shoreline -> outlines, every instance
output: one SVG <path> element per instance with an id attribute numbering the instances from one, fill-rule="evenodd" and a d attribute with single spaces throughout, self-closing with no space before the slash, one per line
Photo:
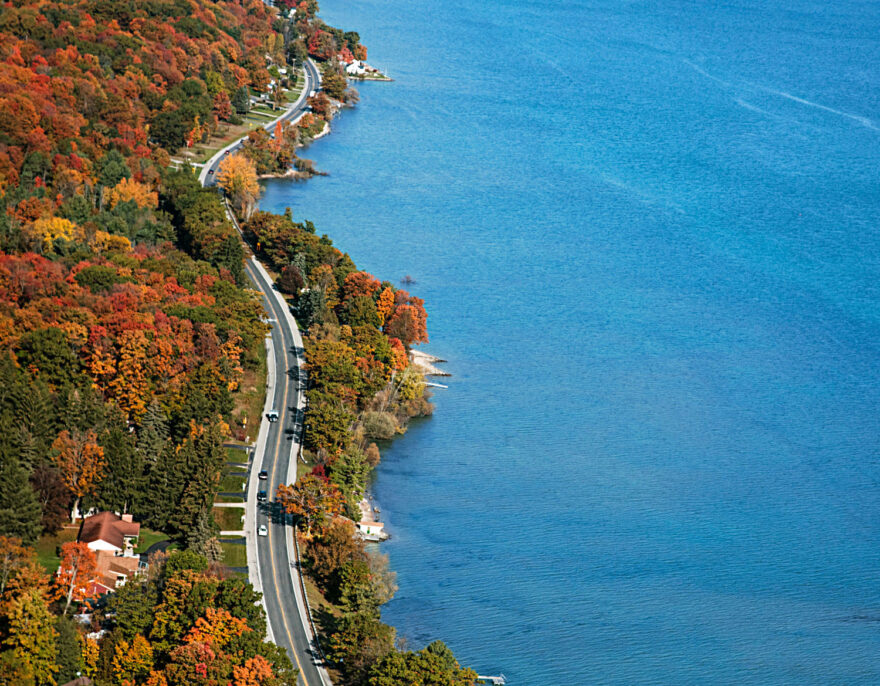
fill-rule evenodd
<path id="1" fill-rule="evenodd" d="M 371 476 L 362 494 L 358 506 L 361 522 L 354 522 L 358 534 L 365 543 L 379 544 L 391 537 L 384 529 L 380 508 L 374 501 L 370 482 L 375 478 L 376 466 L 370 468 Z M 438 367 L 437 364 L 448 362 L 444 358 L 412 348 L 406 353 L 410 366 L 425 379 L 425 392 L 424 401 L 428 401 L 427 389 L 432 386 L 446 388 L 444 386 L 427 381 L 427 377 L 451 377 L 450 373 Z M 319 133 L 308 141 L 296 147 L 305 148 L 315 141 L 332 133 L 331 121 L 349 106 L 335 102 L 330 118 Z M 294 168 L 283 174 L 264 175 L 259 178 L 276 178 L 287 179 L 298 182 L 307 180 L 316 174 L 303 174 Z M 317 635 L 317 642 L 320 646 L 330 639 L 330 635 L 320 631 Z M 412 418 L 420 415 L 411 415 L 400 426 L 400 435 L 406 431 Z M 358 80 L 393 81 L 389 78 L 378 79 L 360 79 Z M 302 551 L 305 555 L 310 542 L 302 541 L 305 545 Z M 336 666 L 327 665 L 334 673 L 331 677 L 335 676 Z M 377 533 L 370 525 L 375 525 L 379 528 Z M 310 577 L 310 583 L 314 586 L 315 580 Z"/>
<path id="2" fill-rule="evenodd" d="M 290 179 L 296 181 L 304 181 L 315 176 L 326 176 L 326 173 L 317 171 L 306 171 L 298 170 L 293 164 L 291 167 L 284 172 L 260 174 L 256 177 L 260 180 L 273 179 Z M 324 137 L 330 134 L 332 130 L 329 122 L 325 121 L 324 126 L 320 132 L 307 141 L 296 146 L 297 150 L 306 148 L 319 139 Z M 341 108 L 334 111 L 334 118 L 341 110 Z"/>
<path id="3" fill-rule="evenodd" d="M 435 363 L 444 363 L 448 361 L 417 349 L 411 349 L 409 352 L 409 358 L 412 365 L 421 371 L 425 377 L 431 376 L 442 377 L 451 377 L 452 375 L 448 372 L 435 366 Z"/>

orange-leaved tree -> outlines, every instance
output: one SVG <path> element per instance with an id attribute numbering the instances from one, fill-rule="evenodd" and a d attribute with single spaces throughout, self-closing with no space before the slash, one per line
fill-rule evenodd
<path id="1" fill-rule="evenodd" d="M 74 523 L 80 500 L 85 495 L 93 493 L 96 485 L 102 479 L 105 463 L 103 448 L 97 444 L 95 431 L 89 431 L 84 434 L 77 432 L 72 434 L 65 428 L 53 442 L 53 449 L 57 451 L 56 463 L 61 473 L 62 480 L 75 499 L 71 511 L 71 521 Z"/>
<path id="2" fill-rule="evenodd" d="M 20 539 L 13 537 L 0 536 L 0 597 L 5 590 L 7 585 L 24 563 L 33 558 L 33 551 L 23 546 Z"/>
<path id="3" fill-rule="evenodd" d="M 394 292 L 392 288 L 386 287 L 380 294 L 377 301 L 377 310 L 382 324 L 384 324 L 388 316 L 394 308 Z"/>
<path id="4" fill-rule="evenodd" d="M 66 600 L 63 614 L 65 614 L 73 601 L 81 602 L 91 596 L 90 591 L 90 584 L 95 574 L 97 562 L 94 552 L 83 542 L 72 541 L 61 545 L 61 564 L 55 580 L 58 598 Z"/>
<path id="5" fill-rule="evenodd" d="M 229 195 L 236 210 L 246 218 L 250 217 L 260 192 L 255 165 L 253 161 L 241 154 L 236 154 L 228 157 L 220 163 L 217 181 L 221 188 Z"/>
<path id="6" fill-rule="evenodd" d="M 231 640 L 239 637 L 245 633 L 252 631 L 245 620 L 234 616 L 227 610 L 223 608 L 214 608 L 208 607 L 205 612 L 205 616 L 199 618 L 184 639 L 184 643 L 203 643 L 209 645 L 214 651 L 224 650 Z"/>
<path id="7" fill-rule="evenodd" d="M 276 496 L 277 501 L 284 507 L 287 513 L 301 517 L 305 524 L 305 535 L 311 538 L 313 526 L 321 527 L 334 516 L 339 514 L 343 511 L 344 499 L 338 487 L 331 482 L 314 474 L 308 474 L 300 477 L 292 487 L 284 484 L 279 485 Z"/>
<path id="8" fill-rule="evenodd" d="M 381 285 L 379 281 L 369 273 L 361 271 L 362 272 L 352 272 L 346 276 L 343 285 L 343 300 L 349 300 L 355 297 L 362 296 L 372 297 L 379 289 Z"/>
<path id="9" fill-rule="evenodd" d="M 246 660 L 243 666 L 233 666 L 233 686 L 265 686 L 276 683 L 275 675 L 273 673 L 271 664 L 262 655 L 257 655 Z"/>

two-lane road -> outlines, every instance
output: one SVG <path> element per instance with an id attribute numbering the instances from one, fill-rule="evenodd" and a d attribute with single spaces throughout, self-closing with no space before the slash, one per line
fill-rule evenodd
<path id="1" fill-rule="evenodd" d="M 275 351 L 274 386 L 273 408 L 279 413 L 279 421 L 269 423 L 266 446 L 261 465 L 252 465 L 251 478 L 256 478 L 257 469 L 266 470 L 268 479 L 259 483 L 259 488 L 267 492 L 268 502 L 258 504 L 254 530 L 265 524 L 269 535 L 257 537 L 257 550 L 265 606 L 275 643 L 286 649 L 300 672 L 300 682 L 306 686 L 319 686 L 330 682 L 319 669 L 299 590 L 295 556 L 291 554 L 291 527 L 287 525 L 286 518 L 272 502 L 279 484 L 294 481 L 302 427 L 304 402 L 300 377 L 303 360 L 301 337 L 292 329 L 290 316 L 280 298 L 272 290 L 271 282 L 251 257 L 246 264 L 247 275 L 263 294 L 263 303 L 272 321 L 272 345 Z"/>
<path id="2" fill-rule="evenodd" d="M 256 512 L 256 517 L 248 516 L 246 523 L 249 553 L 255 549 L 257 558 L 255 586 L 261 588 L 271 636 L 275 643 L 285 649 L 300 672 L 298 683 L 304 686 L 332 686 L 329 677 L 317 658 L 303 594 L 293 546 L 292 529 L 272 505 L 278 485 L 296 480 L 296 463 L 302 432 L 304 402 L 300 379 L 304 362 L 301 336 L 285 302 L 273 289 L 271 278 L 253 257 L 245 263 L 246 274 L 262 294 L 263 305 L 272 324 L 270 364 L 274 357 L 274 368 L 269 370 L 273 398 L 271 405 L 278 413 L 278 422 L 261 422 L 261 434 L 251 467 L 250 480 L 257 480 L 257 472 L 263 469 L 269 477 L 255 488 L 249 488 L 248 513 Z M 264 126 L 269 131 L 277 122 L 294 120 L 308 109 L 307 97 L 320 86 L 320 75 L 315 64 L 307 59 L 303 91 L 297 101 L 278 118 Z M 241 139 L 221 150 L 205 164 L 198 177 L 204 186 L 214 186 L 217 168 L 224 157 L 241 147 Z M 266 490 L 267 503 L 252 503 L 257 490 Z M 267 536 L 260 536 L 256 533 L 261 525 L 267 526 Z"/>
<path id="3" fill-rule="evenodd" d="M 320 86 L 320 74 L 314 62 L 310 58 L 304 62 L 304 83 L 302 92 L 293 105 L 277 118 L 263 125 L 266 130 L 272 131 L 279 120 L 284 122 L 293 120 L 308 110 L 307 98 Z M 233 153 L 240 148 L 244 139 L 242 138 L 221 150 L 205 163 L 199 175 L 200 182 L 205 186 L 212 186 L 216 184 L 216 174 L 220 163 L 225 156 Z"/>

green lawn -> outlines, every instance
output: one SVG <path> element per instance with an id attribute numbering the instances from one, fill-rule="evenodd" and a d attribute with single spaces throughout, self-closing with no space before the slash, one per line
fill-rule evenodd
<path id="1" fill-rule="evenodd" d="M 227 457 L 227 461 L 242 464 L 248 464 L 248 451 L 226 446 L 225 450 Z"/>
<path id="2" fill-rule="evenodd" d="M 229 474 L 226 474 L 222 480 L 218 490 L 221 492 L 243 492 L 246 479 L 244 476 L 237 476 Z"/>
<path id="3" fill-rule="evenodd" d="M 40 538 L 34 546 L 37 554 L 37 560 L 48 572 L 54 574 L 60 563 L 60 558 L 58 554 L 61 545 L 66 542 L 75 541 L 78 535 L 79 527 L 61 529 L 57 534 L 51 535 L 45 535 Z"/>
<path id="4" fill-rule="evenodd" d="M 243 529 L 243 523 L 241 518 L 245 511 L 244 508 L 218 508 L 214 507 L 213 512 L 214 518 L 221 530 L 232 531 L 238 531 Z"/>
<path id="5" fill-rule="evenodd" d="M 161 532 L 155 531 L 142 526 L 140 530 L 138 545 L 135 552 L 140 553 L 146 552 L 149 547 L 158 542 L 168 539 L 168 535 Z"/>
<path id="6" fill-rule="evenodd" d="M 233 567 L 246 567 L 247 563 L 246 546 L 242 543 L 232 542 L 234 541 L 221 540 L 220 544 L 224 552 L 223 562 L 228 566 Z"/>
<path id="7" fill-rule="evenodd" d="M 238 496 L 218 495 L 215 499 L 214 503 L 240 503 L 244 504 L 245 500 L 244 496 Z"/>

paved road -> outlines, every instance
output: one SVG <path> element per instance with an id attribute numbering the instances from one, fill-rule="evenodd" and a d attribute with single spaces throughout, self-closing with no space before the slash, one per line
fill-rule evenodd
<path id="1" fill-rule="evenodd" d="M 272 131 L 279 120 L 286 121 L 295 119 L 303 113 L 308 110 L 307 99 L 313 91 L 320 86 L 320 74 L 315 64 L 309 59 L 304 62 L 304 84 L 303 91 L 293 105 L 279 117 L 262 126 L 267 130 Z M 221 150 L 205 163 L 199 176 L 200 182 L 206 186 L 212 186 L 216 184 L 216 173 L 220 163 L 227 154 L 231 154 L 240 147 L 243 139 L 241 139 Z"/>
<path id="2" fill-rule="evenodd" d="M 263 303 L 272 321 L 272 344 L 275 352 L 274 385 L 273 408 L 279 412 L 279 420 L 268 424 L 266 448 L 260 469 L 267 471 L 268 479 L 259 486 L 265 488 L 271 502 L 279 484 L 294 481 L 303 420 L 300 373 L 303 356 L 301 339 L 290 324 L 291 318 L 272 290 L 272 284 L 250 259 L 245 266 L 248 276 L 263 294 Z M 314 648 L 311 643 L 298 585 L 298 571 L 294 569 L 295 557 L 291 549 L 291 529 L 272 502 L 258 507 L 255 527 L 266 524 L 269 536 L 257 537 L 257 549 L 264 602 L 275 643 L 285 648 L 301 673 L 300 682 L 306 686 L 322 686 L 327 676 L 319 672 Z"/>
<path id="3" fill-rule="evenodd" d="M 277 422 L 262 421 L 260 437 L 254 459 L 262 462 L 251 466 L 251 483 L 257 479 L 258 470 L 265 470 L 269 477 L 257 487 L 248 489 L 248 512 L 255 511 L 256 515 L 247 524 L 248 549 L 257 551 L 255 587 L 262 590 L 271 639 L 286 650 L 300 672 L 298 683 L 304 686 L 327 686 L 331 684 L 326 672 L 320 665 L 310 629 L 293 548 L 292 531 L 285 518 L 271 502 L 279 484 L 296 481 L 296 463 L 302 431 L 304 401 L 301 391 L 300 376 L 303 360 L 302 341 L 294 321 L 282 299 L 274 292 L 271 280 L 254 258 L 249 258 L 245 266 L 247 275 L 262 294 L 263 305 L 272 323 L 270 364 L 275 364 L 269 371 L 271 378 L 272 407 L 280 414 Z M 270 131 L 279 120 L 293 120 L 308 109 L 306 101 L 311 92 L 320 86 L 320 76 L 314 62 L 305 62 L 305 79 L 303 92 L 294 104 L 277 119 L 263 126 Z M 219 161 L 242 146 L 240 140 L 220 151 L 206 163 L 199 176 L 202 185 L 213 186 Z M 269 502 L 255 505 L 252 501 L 257 489 L 267 491 Z M 268 527 L 268 536 L 256 536 L 257 529 L 264 524 Z M 260 450 L 265 439 L 265 450 Z"/>

